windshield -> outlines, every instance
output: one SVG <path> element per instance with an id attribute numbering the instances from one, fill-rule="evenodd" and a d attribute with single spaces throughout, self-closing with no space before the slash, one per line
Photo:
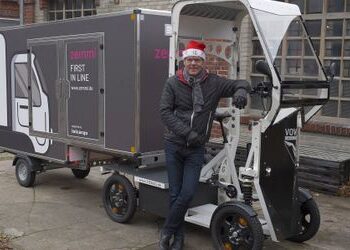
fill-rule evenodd
<path id="1" fill-rule="evenodd" d="M 325 81 L 326 77 L 317 57 L 318 55 L 319 45 L 318 41 L 311 41 L 304 28 L 303 23 L 299 16 L 282 16 L 254 9 L 254 13 L 257 21 L 257 24 L 263 40 L 267 48 L 268 57 L 271 59 L 279 76 L 281 81 L 303 81 L 301 80 Z M 317 49 L 314 51 L 313 43 Z"/>
<path id="2" fill-rule="evenodd" d="M 279 79 L 281 87 L 280 112 L 282 116 L 299 108 L 302 108 L 305 115 L 305 121 L 309 120 L 322 106 L 329 99 L 329 86 L 327 82 L 327 78 L 318 58 L 319 50 L 319 44 L 318 40 L 312 41 L 306 30 L 308 25 L 313 25 L 308 23 L 304 25 L 303 21 L 299 15 L 279 15 L 255 9 L 253 11 L 257 26 L 257 33 L 261 34 L 260 42 L 265 45 L 266 50 L 265 57 L 270 59 L 273 65 Z"/>

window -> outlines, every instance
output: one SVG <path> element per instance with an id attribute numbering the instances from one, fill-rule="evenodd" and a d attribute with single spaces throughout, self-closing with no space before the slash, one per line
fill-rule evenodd
<path id="1" fill-rule="evenodd" d="M 308 14 L 317 13 L 322 13 L 323 5 L 323 0 L 307 0 L 306 3 L 307 4 L 306 7 L 306 11 Z"/>
<path id="2" fill-rule="evenodd" d="M 298 37 L 302 35 L 302 28 L 300 23 L 297 19 L 297 21 L 293 21 L 290 25 L 288 29 L 288 35 L 292 37 L 294 36 L 298 36 Z"/>
<path id="3" fill-rule="evenodd" d="M 346 21 L 346 36 L 350 36 L 350 19 L 349 19 L 347 20 Z M 350 0 L 349 1 L 350 3 Z"/>
<path id="4" fill-rule="evenodd" d="M 309 46 L 309 42 L 308 40 L 304 40 L 304 47 L 305 53 L 304 51 L 305 56 L 313 56 L 313 54 L 310 44 Z M 315 52 L 316 50 L 316 55 L 319 55 L 320 49 L 320 41 L 318 40 L 313 39 L 312 41 Z"/>
<path id="5" fill-rule="evenodd" d="M 15 75 L 15 96 L 18 98 L 28 98 L 28 67 L 26 63 L 16 63 L 14 67 Z M 41 106 L 41 102 L 40 95 L 36 79 L 34 75 L 34 72 L 32 72 L 32 101 L 35 107 L 36 106 Z"/>
<path id="6" fill-rule="evenodd" d="M 339 95 L 339 80 L 334 79 L 332 83 L 331 85 L 330 83 L 330 96 L 333 97 L 338 97 Z"/>
<path id="7" fill-rule="evenodd" d="M 350 97 L 350 81 L 342 81 L 342 85 L 343 89 L 342 94 L 343 97 Z"/>
<path id="8" fill-rule="evenodd" d="M 342 101 L 341 104 L 341 117 L 346 118 L 350 118 L 350 102 L 348 101 Z"/>
<path id="9" fill-rule="evenodd" d="M 343 24 L 343 20 L 329 20 L 327 21 L 326 30 L 326 36 L 342 36 Z"/>
<path id="10" fill-rule="evenodd" d="M 18 98 L 28 98 L 28 82 L 27 65 L 25 64 L 15 64 L 15 81 L 16 85 L 15 96 Z"/>
<path id="11" fill-rule="evenodd" d="M 350 12 L 350 1 L 348 0 L 347 0 L 346 9 L 347 12 Z"/>
<path id="12" fill-rule="evenodd" d="M 96 15 L 96 7 L 95 0 L 58 0 L 54 1 L 49 1 L 49 5 L 48 18 L 50 21 L 53 20 L 57 20 L 66 19 L 84 16 Z"/>
<path id="13" fill-rule="evenodd" d="M 321 32 L 321 20 L 309 20 L 305 22 L 307 30 L 308 30 L 310 36 L 313 37 L 319 37 Z"/>
<path id="14" fill-rule="evenodd" d="M 345 40 L 344 43 L 344 56 L 349 57 L 350 57 L 350 40 Z"/>
<path id="15" fill-rule="evenodd" d="M 329 100 L 325 106 L 324 105 L 322 111 L 322 115 L 326 116 L 337 117 L 338 105 L 338 101 L 336 101 L 330 100 L 330 102 Z"/>
<path id="16" fill-rule="evenodd" d="M 350 60 L 345 60 L 343 63 L 343 76 L 346 77 L 350 77 Z"/>
<path id="17" fill-rule="evenodd" d="M 252 41 L 253 43 L 253 55 L 263 55 L 263 51 L 261 47 L 260 41 L 258 40 L 254 40 Z"/>
<path id="18" fill-rule="evenodd" d="M 288 43 L 288 50 L 287 55 L 290 56 L 301 56 L 302 54 L 302 41 L 300 40 L 289 40 Z"/>
<path id="19" fill-rule="evenodd" d="M 339 76 L 340 74 L 340 60 L 324 60 L 324 66 L 326 70 L 326 72 L 329 72 L 329 66 L 332 65 L 330 64 L 334 62 L 335 64 L 335 76 Z"/>
<path id="20" fill-rule="evenodd" d="M 328 12 L 344 12 L 344 0 L 328 0 L 328 4 L 327 9 Z"/>
<path id="21" fill-rule="evenodd" d="M 325 56 L 337 56 L 337 57 L 341 56 L 342 45 L 342 41 L 340 40 L 326 40 L 325 47 Z"/>
<path id="22" fill-rule="evenodd" d="M 281 59 L 275 59 L 274 64 L 274 65 L 279 73 L 280 71 L 281 73 Z"/>
<path id="23" fill-rule="evenodd" d="M 295 4 L 299 6 L 301 13 L 304 13 L 304 0 L 290 0 L 289 2 L 293 4 Z"/>
<path id="24" fill-rule="evenodd" d="M 320 73 L 318 71 L 319 67 L 317 63 L 314 59 L 308 59 L 304 60 L 304 75 L 309 76 L 316 76 Z"/>
<path id="25" fill-rule="evenodd" d="M 295 75 L 299 75 L 301 72 L 301 60 L 299 59 L 288 59 L 286 60 L 287 70 L 287 74 Z"/>

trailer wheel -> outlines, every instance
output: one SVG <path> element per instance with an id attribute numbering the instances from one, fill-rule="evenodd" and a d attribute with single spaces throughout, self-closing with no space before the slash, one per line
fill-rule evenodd
<path id="1" fill-rule="evenodd" d="M 124 176 L 118 175 L 120 174 L 116 174 L 109 177 L 106 181 L 103 188 L 103 201 L 104 207 L 109 217 L 114 221 L 120 223 L 125 223 L 129 221 L 133 216 L 136 210 L 137 202 L 135 189 L 129 180 Z"/>
<path id="2" fill-rule="evenodd" d="M 288 240 L 301 243 L 310 239 L 318 232 L 320 224 L 320 215 L 319 210 L 317 204 L 313 198 L 307 200 L 302 203 L 300 208 L 301 210 L 301 214 L 299 220 L 301 224 L 301 231 L 296 235 L 288 239 Z"/>
<path id="3" fill-rule="evenodd" d="M 16 177 L 18 182 L 21 186 L 26 187 L 32 187 L 34 184 L 36 176 L 36 172 L 34 171 L 32 171 L 32 169 L 29 163 L 24 159 L 18 159 L 16 163 L 16 169 L 15 167 Z"/>
<path id="4" fill-rule="evenodd" d="M 257 216 L 251 207 L 243 204 L 238 205 L 231 203 L 223 206 L 219 206 L 215 212 L 212 219 L 210 228 L 214 246 L 215 249 L 231 250 L 236 249 L 249 249 L 258 250 L 262 249 L 264 238 L 262 227 L 260 222 Z"/>
<path id="5" fill-rule="evenodd" d="M 79 179 L 82 179 L 88 176 L 90 172 L 90 168 L 89 168 L 85 170 L 77 169 L 71 169 L 74 176 Z"/>

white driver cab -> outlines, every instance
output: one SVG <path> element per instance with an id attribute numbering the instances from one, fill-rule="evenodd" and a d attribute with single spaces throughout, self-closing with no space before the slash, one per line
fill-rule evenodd
<path id="1" fill-rule="evenodd" d="M 180 1 L 175 4 L 172 13 L 172 21 L 173 33 L 170 44 L 170 58 L 169 69 L 170 75 L 174 75 L 175 64 L 180 62 L 181 68 L 181 51 L 189 39 L 202 40 L 207 46 L 206 52 L 209 56 L 214 56 L 213 62 L 208 63 L 209 68 L 225 61 L 227 65 L 214 68 L 213 71 L 219 74 L 222 70 L 224 75 L 232 79 L 244 79 L 250 81 L 250 73 L 256 66 L 251 57 L 252 43 L 252 29 L 254 29 L 265 59 L 264 64 L 259 73 L 264 73 L 271 85 L 270 92 L 271 104 L 262 121 L 262 131 L 266 130 L 270 125 L 277 123 L 297 111 L 301 111 L 303 122 L 307 122 L 312 116 L 318 112 L 324 103 L 328 101 L 329 95 L 329 83 L 318 58 L 314 51 L 311 40 L 307 32 L 298 6 L 281 2 L 268 0 L 200 0 L 198 1 Z M 298 55 L 292 55 L 306 58 L 308 60 L 294 60 L 290 56 L 288 48 L 292 45 L 291 40 L 297 36 L 302 38 L 303 48 L 297 51 Z M 266 72 L 260 72 L 263 67 Z"/>

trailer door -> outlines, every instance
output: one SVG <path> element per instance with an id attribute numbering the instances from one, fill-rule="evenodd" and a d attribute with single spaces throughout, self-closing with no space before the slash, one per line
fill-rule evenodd
<path id="1" fill-rule="evenodd" d="M 41 136 L 70 144 L 79 145 L 104 145 L 104 76 L 103 71 L 104 67 L 103 52 L 103 33 L 93 33 L 70 36 L 64 36 L 35 39 L 28 40 L 29 56 L 35 57 L 35 59 L 31 59 L 32 63 L 33 72 L 37 72 L 40 80 L 40 87 L 47 95 L 48 116 L 49 118 L 48 127 L 43 126 L 42 113 L 36 112 L 35 105 L 35 95 L 34 91 L 30 91 L 29 119 L 30 135 Z M 31 80 L 29 86 L 34 85 Z"/>
<path id="2" fill-rule="evenodd" d="M 43 137 L 50 138 L 54 135 L 59 135 L 60 131 L 59 121 L 60 119 L 60 113 L 63 107 L 60 101 L 61 93 L 59 79 L 59 67 L 58 42 L 53 40 L 37 40 L 29 42 L 29 48 L 28 61 L 30 61 L 28 73 L 30 71 L 29 84 L 29 130 L 31 135 L 41 136 Z M 39 90 L 39 96 L 42 96 L 40 104 L 37 99 L 38 92 L 34 90 L 37 83 Z"/>
<path id="3" fill-rule="evenodd" d="M 66 120 L 67 122 L 67 137 L 75 140 L 86 141 L 93 141 L 94 144 L 104 144 L 104 90 L 103 69 L 102 36 L 96 35 L 69 39 L 64 42 L 65 53 L 65 65 L 64 80 L 68 87 Z"/>

